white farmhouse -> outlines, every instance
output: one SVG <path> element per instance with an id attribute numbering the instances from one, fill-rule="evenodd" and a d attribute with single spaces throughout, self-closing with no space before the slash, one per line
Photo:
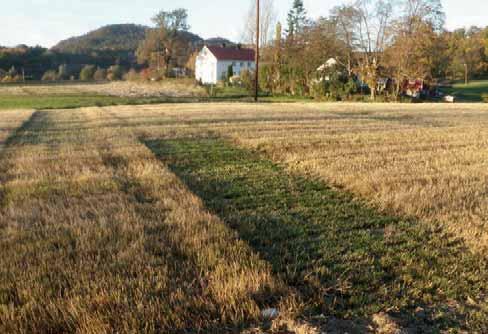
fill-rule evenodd
<path id="1" fill-rule="evenodd" d="M 219 81 L 226 79 L 228 72 L 229 66 L 232 66 L 234 75 L 240 75 L 242 71 L 246 70 L 255 71 L 255 50 L 238 47 L 228 47 L 224 46 L 205 46 L 198 55 L 195 66 L 195 73 L 196 79 L 204 84 L 215 84 Z"/>

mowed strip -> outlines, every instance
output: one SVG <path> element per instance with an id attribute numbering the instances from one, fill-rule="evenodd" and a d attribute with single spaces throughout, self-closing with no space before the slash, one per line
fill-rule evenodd
<path id="1" fill-rule="evenodd" d="M 336 191 L 319 181 L 297 175 L 290 175 L 284 169 L 254 153 L 236 147 L 222 139 L 194 137 L 168 140 L 150 139 L 145 143 L 181 177 L 192 190 L 202 198 L 206 206 L 219 216 L 271 264 L 275 273 L 300 293 L 307 306 L 303 311 L 304 316 L 326 314 L 348 319 L 372 318 L 377 313 L 387 311 L 396 315 L 403 326 L 422 332 L 433 332 L 450 329 L 468 329 L 474 331 L 485 331 L 488 327 L 488 309 L 485 297 L 488 268 L 485 260 L 467 252 L 463 242 L 446 235 L 439 229 L 430 229 L 420 222 L 387 216 L 352 198 L 349 194 Z"/>
<path id="2" fill-rule="evenodd" d="M 78 110 L 38 111 L 27 125 L 9 141 L 8 153 L 0 160 L 5 198 L 0 210 L 0 332 L 38 333 L 55 332 L 106 333 L 144 332 L 148 333 L 197 331 L 228 332 L 259 323 L 262 308 L 273 307 L 292 311 L 298 307 L 292 290 L 271 275 L 271 268 L 215 216 L 208 213 L 198 198 L 191 194 L 175 175 L 168 171 L 136 137 L 112 124 L 108 116 L 95 109 Z"/>

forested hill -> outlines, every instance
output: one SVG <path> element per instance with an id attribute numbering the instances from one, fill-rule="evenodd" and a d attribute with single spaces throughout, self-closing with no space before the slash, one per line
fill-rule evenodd
<path id="1" fill-rule="evenodd" d="M 130 24 L 118 24 L 116 25 L 108 25 L 88 33 L 82 36 L 74 37 L 62 41 L 52 48 L 53 51 L 57 51 L 62 53 L 81 54 L 92 51 L 135 51 L 141 42 L 145 38 L 146 32 L 149 27 L 140 25 Z"/>
<path id="2" fill-rule="evenodd" d="M 114 25 L 108 25 L 88 33 L 82 36 L 73 37 L 66 40 L 62 41 L 52 48 L 52 50 L 60 53 L 77 54 L 86 54 L 95 51 L 113 52 L 130 51 L 135 51 L 146 36 L 146 32 L 149 27 L 141 25 L 131 24 L 116 24 Z M 184 32 L 185 36 L 185 40 L 191 41 L 193 45 L 208 43 L 213 45 L 222 43 L 231 44 L 233 43 L 223 38 L 213 38 L 206 40 L 197 35 L 190 32 Z"/>
<path id="3" fill-rule="evenodd" d="M 0 73 L 16 69 L 24 71 L 28 79 L 39 80 L 47 70 L 57 70 L 60 65 L 68 65 L 73 71 L 78 72 L 85 65 L 89 64 L 105 68 L 109 67 L 114 64 L 119 64 L 127 68 L 137 67 L 136 51 L 141 43 L 145 39 L 147 30 L 152 28 L 145 26 L 133 24 L 118 24 L 114 25 L 108 25 L 81 36 L 70 38 L 59 43 L 49 50 L 39 46 L 31 47 L 24 45 L 19 45 L 15 47 L 0 47 Z M 189 42 L 187 53 L 190 54 L 205 44 L 215 45 L 224 43 L 228 45 L 234 44 L 225 38 L 213 38 L 206 40 L 197 35 L 190 32 L 180 32 L 180 37 Z"/>

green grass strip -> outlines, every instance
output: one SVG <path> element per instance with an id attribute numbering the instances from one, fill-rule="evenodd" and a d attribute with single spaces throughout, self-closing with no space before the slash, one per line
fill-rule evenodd
<path id="1" fill-rule="evenodd" d="M 403 325 L 429 332 L 450 328 L 466 328 L 482 332 L 488 328 L 487 308 L 483 303 L 488 273 L 486 262 L 468 251 L 462 242 L 446 235 L 438 228 L 430 228 L 418 221 L 388 216 L 353 198 L 350 194 L 333 189 L 320 181 L 288 173 L 283 168 L 258 154 L 237 147 L 224 140 L 216 138 L 157 140 L 147 141 L 146 145 L 180 177 L 204 202 L 207 208 L 219 216 L 272 265 L 274 272 L 299 291 L 307 306 L 303 316 L 322 314 L 351 319 L 368 317 L 378 312 L 386 311 L 402 320 Z"/>

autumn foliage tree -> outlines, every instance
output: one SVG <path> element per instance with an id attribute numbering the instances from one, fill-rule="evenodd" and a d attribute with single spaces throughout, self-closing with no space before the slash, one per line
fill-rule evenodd
<path id="1" fill-rule="evenodd" d="M 139 64 L 147 64 L 151 67 L 163 72 L 165 76 L 170 75 L 172 67 L 179 65 L 178 61 L 182 54 L 188 53 L 188 42 L 186 33 L 189 29 L 188 21 L 188 15 L 186 9 L 177 9 L 171 12 L 161 11 L 152 19 L 156 27 L 147 31 L 146 37 L 137 50 L 137 56 Z"/>
<path id="2" fill-rule="evenodd" d="M 387 74 L 396 82 L 394 94 L 397 99 L 400 93 L 401 86 L 405 80 L 422 80 L 431 81 L 438 74 L 441 69 L 440 60 L 443 59 L 442 54 L 445 46 L 439 33 L 443 27 L 444 21 L 444 15 L 442 11 L 442 6 L 439 0 L 404 0 L 402 14 L 391 24 L 392 42 L 385 51 L 385 65 L 387 69 Z"/>
<path id="3" fill-rule="evenodd" d="M 445 35 L 447 47 L 448 64 L 447 75 L 454 79 L 459 79 L 468 80 L 473 77 L 480 76 L 487 72 L 488 68 L 488 57 L 485 44 L 485 39 L 486 30 L 475 27 L 471 27 L 470 29 L 459 29 L 452 32 L 446 32 Z"/>

